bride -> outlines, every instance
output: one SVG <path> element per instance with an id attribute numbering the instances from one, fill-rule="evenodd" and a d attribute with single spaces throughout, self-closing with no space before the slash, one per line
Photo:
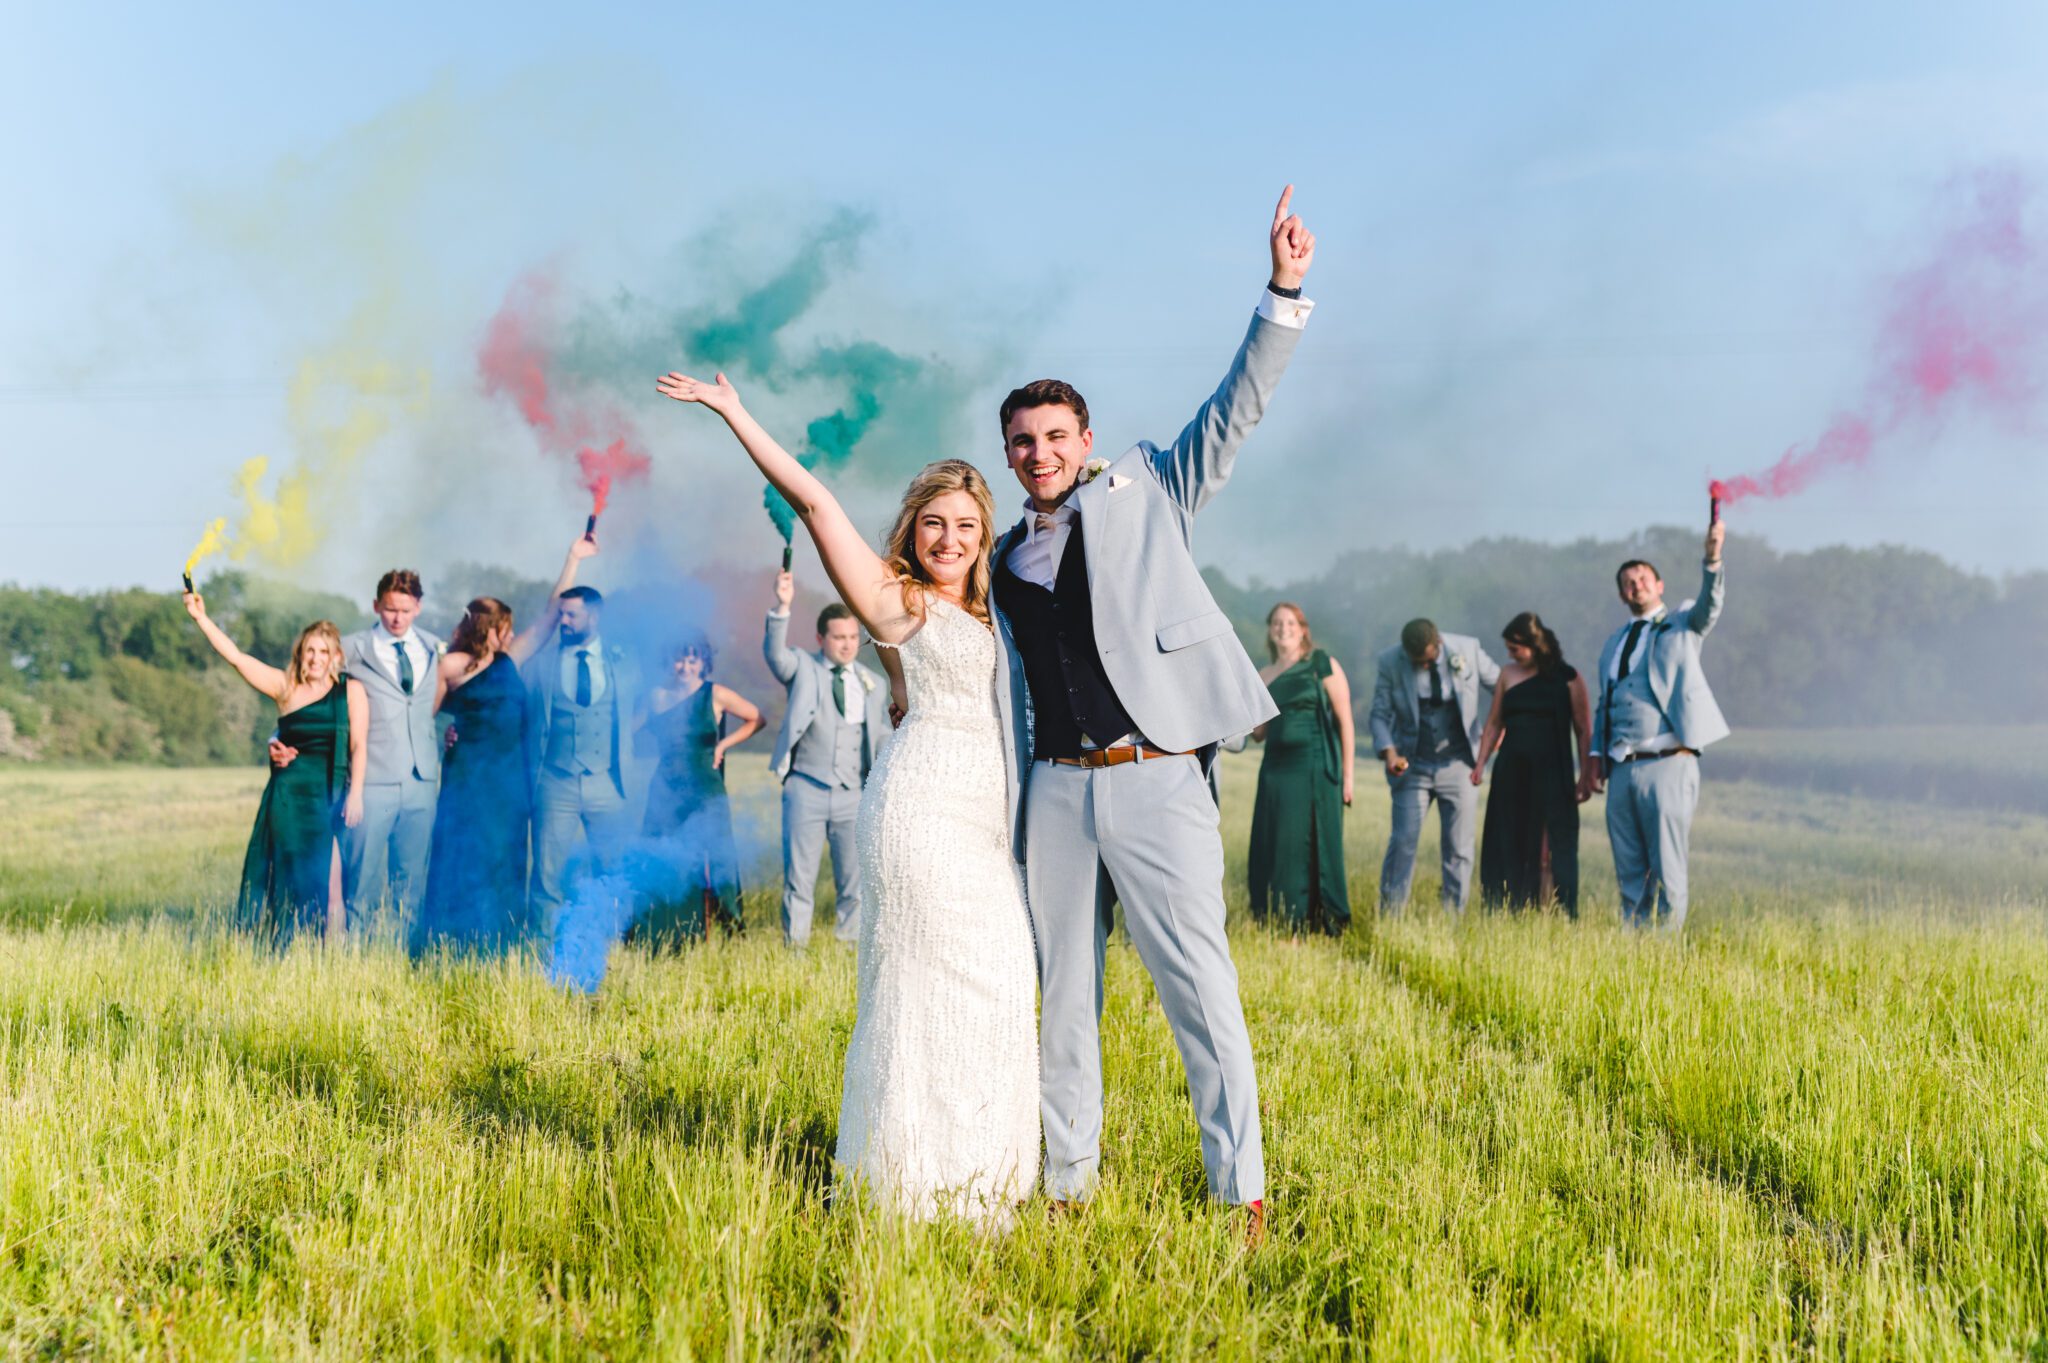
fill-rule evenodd
<path id="1" fill-rule="evenodd" d="M 846 1060 L 836 1157 L 841 1169 L 880 1205 L 922 1219 L 947 1211 L 1000 1227 L 1034 1184 L 1040 1141 L 1035 953 L 1008 831 L 1004 753 L 995 698 L 996 648 L 989 612 L 993 504 L 987 483 L 973 466 L 957 459 L 931 463 L 911 481 L 882 556 L 866 545 L 833 495 L 750 416 L 723 373 L 711 384 L 672 372 L 657 383 L 663 395 L 709 407 L 724 419 L 764 475 L 796 509 L 843 599 L 881 647 L 897 649 L 908 690 L 908 714 L 874 766 L 859 808 L 856 836 L 866 901 L 858 947 L 856 1020 Z"/>

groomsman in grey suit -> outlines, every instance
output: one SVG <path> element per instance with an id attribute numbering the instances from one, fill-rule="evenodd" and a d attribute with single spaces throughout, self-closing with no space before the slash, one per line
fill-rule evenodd
<path id="1" fill-rule="evenodd" d="M 1300 295 L 1315 239 L 1288 209 L 1291 185 L 1275 211 L 1270 237 L 1272 272 L 1226 378 L 1167 448 L 1142 441 L 1111 462 L 1094 460 L 1087 404 L 1068 383 L 1044 379 L 1011 392 L 999 410 L 1007 461 L 1027 493 L 1026 514 L 992 550 L 997 650 L 997 699 L 1005 739 L 1014 853 L 1023 861 L 1041 982 L 1041 1065 L 1046 1194 L 1060 1204 L 1087 1198 L 1098 1177 L 1103 1108 L 1099 1028 L 1107 922 L 1100 879 L 1111 881 L 1133 943 L 1153 980 L 1183 1060 L 1212 1198 L 1248 1207 L 1247 1237 L 1256 1242 L 1264 1228 L 1262 1139 L 1252 1050 L 1226 936 L 1218 812 L 1205 774 L 1219 743 L 1274 716 L 1270 695 L 1205 583 L 1190 548 L 1195 516 L 1223 485 L 1285 370 L 1313 305 Z"/>
<path id="2" fill-rule="evenodd" d="M 777 576 L 775 607 L 767 613 L 763 653 L 770 671 L 786 688 L 787 705 L 771 766 L 782 783 L 783 859 L 782 927 L 789 946 L 802 948 L 810 941 L 820 852 L 829 843 L 836 891 L 835 937 L 844 942 L 858 939 L 860 922 L 860 876 L 853 831 L 864 783 L 883 744 L 893 731 L 889 710 L 891 695 L 887 682 L 855 658 L 862 644 L 860 626 L 844 603 L 832 602 L 817 617 L 817 652 L 804 654 L 790 647 L 787 638 L 794 592 L 793 576 L 786 571 Z"/>
<path id="3" fill-rule="evenodd" d="M 632 833 L 628 777 L 630 729 L 639 695 L 638 678 L 623 650 L 606 645 L 601 633 L 603 596 L 593 588 L 577 585 L 561 593 L 558 636 L 521 666 L 534 718 L 528 729 L 529 766 L 534 778 L 532 907 L 537 926 L 551 940 L 550 975 L 593 990 L 601 979 L 606 955 L 631 918 L 630 894 L 606 880 L 618 870 Z M 588 875 L 571 873 L 580 849 L 587 852 Z"/>
<path id="4" fill-rule="evenodd" d="M 1462 911 L 1469 897 L 1477 821 L 1478 793 L 1470 777 L 1501 668 L 1471 635 L 1444 634 L 1428 619 L 1415 619 L 1404 626 L 1400 643 L 1378 654 L 1376 683 L 1368 717 L 1375 749 L 1384 766 L 1392 797 L 1392 822 L 1380 883 L 1380 909 L 1398 914 L 1408 903 L 1418 846 L 1430 803 L 1436 802 L 1440 819 L 1441 871 L 1440 902 L 1450 912 Z"/>
<path id="5" fill-rule="evenodd" d="M 1601 689 L 1593 720 L 1592 753 L 1581 781 L 1587 794 L 1607 791 L 1606 816 L 1625 922 L 1636 927 L 1662 923 L 1673 935 L 1682 930 L 1687 911 L 1689 832 L 1699 793 L 1698 753 L 1731 732 L 1707 683 L 1700 661 L 1700 645 L 1720 616 L 1724 599 L 1722 551 L 1726 528 L 1717 519 L 1706 535 L 1701 593 L 1673 614 L 1665 608 L 1663 580 L 1652 564 L 1632 559 L 1616 572 L 1617 591 L 1633 617 L 1607 640 L 1600 662 Z"/>
<path id="6" fill-rule="evenodd" d="M 343 639 L 343 666 L 367 691 L 370 715 L 363 817 L 357 827 L 343 830 L 344 899 L 350 927 L 357 927 L 382 904 L 389 903 L 409 924 L 424 892 L 440 779 L 440 747 L 435 720 L 442 641 L 415 626 L 424 592 L 418 575 L 410 569 L 393 569 L 378 580 L 374 608 L 378 623 Z"/>

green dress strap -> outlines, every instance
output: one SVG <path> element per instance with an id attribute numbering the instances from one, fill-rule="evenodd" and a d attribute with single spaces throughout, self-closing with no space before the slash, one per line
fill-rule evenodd
<path id="1" fill-rule="evenodd" d="M 349 719 L 347 701 L 348 676 L 344 671 L 339 676 L 324 701 L 336 705 L 335 739 L 329 760 L 329 789 L 338 798 L 347 791 L 349 776 Z"/>

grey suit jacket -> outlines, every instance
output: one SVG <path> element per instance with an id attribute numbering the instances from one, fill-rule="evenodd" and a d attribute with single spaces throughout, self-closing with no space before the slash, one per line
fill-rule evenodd
<path id="1" fill-rule="evenodd" d="M 778 780 L 787 777 L 796 745 L 818 714 L 820 705 L 831 703 L 832 668 L 820 652 L 799 652 L 787 644 L 790 612 L 768 613 L 764 635 L 764 658 L 771 672 L 787 689 L 787 707 L 770 766 Z M 889 715 L 890 691 L 887 679 L 856 659 L 848 668 L 865 693 L 864 715 L 871 758 L 878 758 L 883 745 L 894 731 Z"/>
<path id="2" fill-rule="evenodd" d="M 1420 729 L 1419 696 L 1416 689 L 1415 666 L 1398 643 L 1377 654 L 1375 686 L 1369 713 L 1369 725 L 1375 754 L 1392 747 L 1401 755 L 1413 759 Z M 1445 681 L 1445 697 L 1455 701 L 1473 753 L 1478 754 L 1500 669 L 1475 637 L 1443 632 L 1437 666 Z"/>
<path id="3" fill-rule="evenodd" d="M 1190 547 L 1195 514 L 1228 480 L 1238 450 L 1259 420 L 1303 333 L 1256 314 L 1223 382 L 1168 448 L 1141 441 L 1072 493 L 1081 522 L 1097 646 L 1105 672 L 1123 706 L 1149 742 L 1172 751 L 1196 751 L 1257 726 L 1277 713 L 1269 692 L 1201 576 Z M 1006 750 L 1014 853 L 1025 856 L 1024 794 L 1034 742 L 1029 693 L 1010 618 L 997 607 L 994 613 L 1003 647 L 998 650 L 997 698 Z M 1027 525 L 1021 519 L 995 546 L 993 560 L 998 566 L 1022 539 Z"/>
<path id="4" fill-rule="evenodd" d="M 610 707 L 611 749 L 609 776 L 620 795 L 632 800 L 634 792 L 644 793 L 644 783 L 632 780 L 631 726 L 643 693 L 638 671 L 622 648 L 606 642 L 602 650 L 610 680 L 604 700 Z M 519 668 L 527 688 L 529 721 L 526 730 L 529 778 L 537 783 L 542 772 L 545 747 L 562 661 L 559 632 Z"/>
<path id="5" fill-rule="evenodd" d="M 1641 661 L 1632 660 L 1632 667 L 1647 666 L 1650 690 L 1682 746 L 1699 750 L 1728 736 L 1731 731 L 1707 683 L 1700 660 L 1700 646 L 1721 615 L 1725 595 L 1725 564 L 1704 568 L 1700 595 L 1675 613 L 1668 611 L 1648 627 L 1638 646 Z M 1606 700 L 1613 663 L 1630 627 L 1624 624 L 1609 637 L 1602 651 L 1593 706 L 1593 752 L 1604 759 L 1608 752 Z"/>
<path id="6" fill-rule="evenodd" d="M 426 649 L 428 656 L 415 662 L 415 694 L 407 698 L 396 674 L 376 658 L 373 629 L 353 632 L 342 640 L 343 667 L 349 676 L 363 685 L 370 701 L 370 733 L 366 735 L 367 783 L 376 784 L 403 782 L 416 770 L 421 780 L 440 780 L 440 747 L 433 721 L 434 671 L 442 640 L 415 627 L 412 638 Z M 410 732 L 409 713 L 418 721 L 419 730 Z"/>

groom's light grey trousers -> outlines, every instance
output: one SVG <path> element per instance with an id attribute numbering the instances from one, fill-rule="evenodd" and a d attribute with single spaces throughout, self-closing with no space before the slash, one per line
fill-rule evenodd
<path id="1" fill-rule="evenodd" d="M 1212 1196 L 1227 1203 L 1246 1203 L 1264 1197 L 1263 1161 L 1253 1058 L 1226 936 L 1218 810 L 1196 759 L 1179 755 L 1093 770 L 1044 762 L 1033 763 L 1026 800 L 1027 893 L 1037 946 L 1041 991 L 1041 1053 L 1046 1195 L 1056 1199 L 1084 1198 L 1093 1190 L 1100 1158 L 1103 1094 L 1099 1025 L 1108 916 L 1097 911 L 1098 868 L 1108 871 L 1124 909 L 1127 929 L 1155 985 L 1183 1060 Z"/>

